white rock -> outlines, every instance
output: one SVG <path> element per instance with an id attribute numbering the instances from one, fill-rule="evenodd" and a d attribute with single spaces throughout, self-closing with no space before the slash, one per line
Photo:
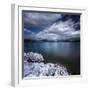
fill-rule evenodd
<path id="1" fill-rule="evenodd" d="M 66 67 L 65 67 L 62 65 L 61 65 L 50 63 L 45 64 L 45 63 L 41 61 L 44 61 L 44 59 L 42 55 L 37 53 L 30 52 L 28 53 L 24 53 L 24 60 L 25 58 L 24 63 L 24 77 L 32 77 L 35 76 L 35 77 L 39 76 L 37 77 L 42 76 L 62 76 L 69 75 L 69 73 L 67 71 Z M 30 57 L 30 61 L 31 60 L 34 62 L 30 62 L 28 63 L 27 61 Z"/>
<path id="2" fill-rule="evenodd" d="M 30 53 L 25 54 L 24 52 L 24 56 L 25 60 L 28 60 L 29 59 L 34 62 L 40 62 L 44 61 L 44 59 L 42 55 L 38 53 L 28 52 Z"/>
<path id="3" fill-rule="evenodd" d="M 46 63 L 48 64 L 40 63 L 37 62 L 37 63 L 24 64 L 24 76 L 60 76 L 69 75 L 69 73 L 65 70 L 67 69 L 64 69 L 61 67 L 57 65 L 57 67 L 55 67 L 55 65 L 51 63 L 52 64 L 48 63 L 50 64 Z"/>

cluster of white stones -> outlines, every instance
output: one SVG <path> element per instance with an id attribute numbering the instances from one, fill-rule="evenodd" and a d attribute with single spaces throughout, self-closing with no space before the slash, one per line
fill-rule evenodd
<path id="1" fill-rule="evenodd" d="M 44 59 L 42 55 L 37 53 L 29 52 L 30 53 L 25 54 L 27 53 L 24 53 L 24 59 L 25 57 L 24 66 L 24 77 L 28 77 L 39 76 L 65 76 L 70 74 L 68 73 L 66 68 L 64 66 L 56 64 L 50 63 L 46 63 L 45 65 L 44 61 L 43 63 Z M 32 62 L 28 62 L 28 59 L 32 60 L 30 61 Z"/>
<path id="2" fill-rule="evenodd" d="M 44 61 L 44 59 L 42 55 L 38 53 L 28 52 L 30 53 L 24 53 L 24 61 L 31 60 L 33 62 L 40 62 Z"/>

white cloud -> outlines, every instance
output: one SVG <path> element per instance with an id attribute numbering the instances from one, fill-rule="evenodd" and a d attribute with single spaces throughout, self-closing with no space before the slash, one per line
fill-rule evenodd
<path id="1" fill-rule="evenodd" d="M 40 27 L 44 27 L 51 24 L 59 18 L 63 17 L 62 16 L 61 14 L 57 14 L 47 13 L 41 13 L 31 12 L 33 13 L 29 12 L 24 12 L 24 20 L 26 24 L 27 22 L 27 24 L 36 26 Z"/>
<path id="2" fill-rule="evenodd" d="M 76 31 L 74 27 L 77 23 L 75 23 L 70 19 L 66 21 L 60 21 L 57 23 L 55 23 L 49 27 L 44 30 L 43 30 L 36 35 L 37 39 L 39 38 L 40 39 L 53 40 L 63 40 L 67 39 L 71 38 L 69 39 L 74 38 L 78 38 L 80 35 L 80 30 Z"/>
<path id="3" fill-rule="evenodd" d="M 24 28 L 24 39 L 28 39 L 33 38 L 35 37 L 35 33 L 28 29 Z"/>
<path id="4" fill-rule="evenodd" d="M 60 14 L 44 13 L 38 13 L 34 12 L 30 13 L 31 12 L 25 12 L 24 15 L 24 20 L 26 24 L 30 25 L 36 27 L 34 26 L 38 27 L 42 27 L 45 28 L 38 33 L 36 33 L 36 34 L 27 29 L 24 29 L 25 32 L 30 33 L 27 35 L 25 35 L 25 37 L 36 40 L 44 40 L 42 39 L 49 40 L 65 40 L 73 38 L 79 38 L 80 36 L 80 30 L 76 30 L 76 27 L 80 24 L 79 20 L 78 22 L 74 22 L 73 20 L 69 18 L 69 19 L 65 21 L 59 20 L 58 22 L 54 22 L 60 18 L 62 18 L 62 15 Z"/>
<path id="5" fill-rule="evenodd" d="M 33 34 L 34 33 L 30 31 L 32 30 L 29 30 L 25 28 L 24 27 L 24 32 L 31 33 Z"/>

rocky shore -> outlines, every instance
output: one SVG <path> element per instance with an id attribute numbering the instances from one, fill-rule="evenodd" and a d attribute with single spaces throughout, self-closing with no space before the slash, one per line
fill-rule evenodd
<path id="1" fill-rule="evenodd" d="M 42 54 L 31 52 L 27 52 L 29 53 L 24 53 L 24 77 L 31 77 L 35 76 L 33 77 L 46 76 L 65 76 L 69 75 L 69 74 L 66 67 L 62 65 L 51 63 L 44 63 L 45 59 L 44 61 L 43 55 L 40 55 Z"/>

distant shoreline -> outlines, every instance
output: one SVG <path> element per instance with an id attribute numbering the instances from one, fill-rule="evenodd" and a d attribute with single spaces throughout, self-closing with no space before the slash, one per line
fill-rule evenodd
<path id="1" fill-rule="evenodd" d="M 80 40 L 56 40 L 58 41 L 50 40 L 36 40 L 24 39 L 24 41 L 27 41 L 31 42 L 29 41 L 34 42 L 80 42 Z"/>

